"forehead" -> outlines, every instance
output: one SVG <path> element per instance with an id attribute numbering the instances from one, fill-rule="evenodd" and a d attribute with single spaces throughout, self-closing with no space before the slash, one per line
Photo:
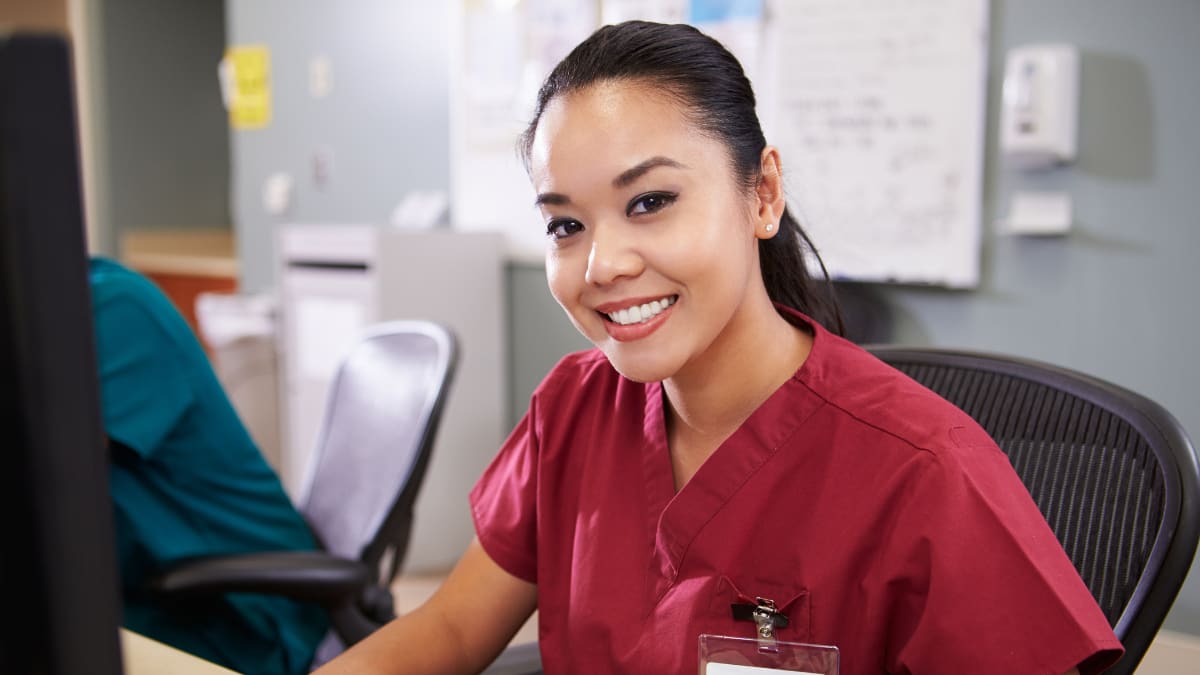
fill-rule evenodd
<path id="1" fill-rule="evenodd" d="M 723 155 L 723 146 L 701 133 L 687 117 L 683 104 L 676 98 L 645 83 L 633 81 L 604 81 L 556 98 L 545 109 L 538 125 L 531 148 L 530 167 L 535 184 L 539 188 L 584 168 L 609 173 L 606 180 L 652 156 L 665 156 L 695 167 Z"/>

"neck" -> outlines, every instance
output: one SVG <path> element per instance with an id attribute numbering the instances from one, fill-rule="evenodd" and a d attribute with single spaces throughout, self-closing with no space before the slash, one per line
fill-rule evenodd
<path id="1" fill-rule="evenodd" d="M 663 383 L 667 401 L 667 429 L 673 462 L 676 468 L 676 485 L 681 486 L 699 466 L 728 437 L 803 364 L 813 346 L 811 336 L 792 325 L 779 314 L 764 295 L 764 302 L 752 307 L 742 307 L 749 314 L 732 319 L 727 329 L 699 359 Z"/>

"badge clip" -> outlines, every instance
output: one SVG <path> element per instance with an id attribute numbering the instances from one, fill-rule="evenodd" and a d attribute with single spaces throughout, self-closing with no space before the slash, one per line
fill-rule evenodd
<path id="1" fill-rule="evenodd" d="M 789 621 L 788 616 L 780 611 L 773 600 L 757 596 L 754 604 L 747 602 L 737 602 L 730 604 L 733 620 L 752 621 L 756 624 L 756 634 L 758 639 L 767 642 L 775 642 L 775 629 L 788 627 Z"/>

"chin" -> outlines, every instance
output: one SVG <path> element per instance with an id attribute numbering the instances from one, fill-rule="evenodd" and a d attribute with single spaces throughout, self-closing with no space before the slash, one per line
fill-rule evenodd
<path id="1" fill-rule="evenodd" d="M 636 355 L 629 354 L 619 347 L 614 349 L 612 345 L 598 345 L 616 371 L 627 379 L 640 383 L 658 382 L 670 378 L 677 370 L 662 354 Z"/>

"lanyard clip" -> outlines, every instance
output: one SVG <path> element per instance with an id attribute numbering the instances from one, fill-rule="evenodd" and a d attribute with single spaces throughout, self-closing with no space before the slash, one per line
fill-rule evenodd
<path id="1" fill-rule="evenodd" d="M 775 641 L 775 617 L 779 615 L 774 600 L 758 597 L 756 599 L 757 605 L 752 613 L 758 635 L 760 639 L 771 641 Z M 786 625 L 786 616 L 784 620 Z"/>
<path id="2" fill-rule="evenodd" d="M 756 633 L 759 639 L 773 642 L 775 638 L 775 629 L 780 628 L 787 628 L 789 621 L 787 615 L 779 611 L 775 602 L 769 598 L 757 597 L 754 603 L 744 602 L 733 603 L 731 607 L 733 619 L 752 621 L 756 624 Z"/>

